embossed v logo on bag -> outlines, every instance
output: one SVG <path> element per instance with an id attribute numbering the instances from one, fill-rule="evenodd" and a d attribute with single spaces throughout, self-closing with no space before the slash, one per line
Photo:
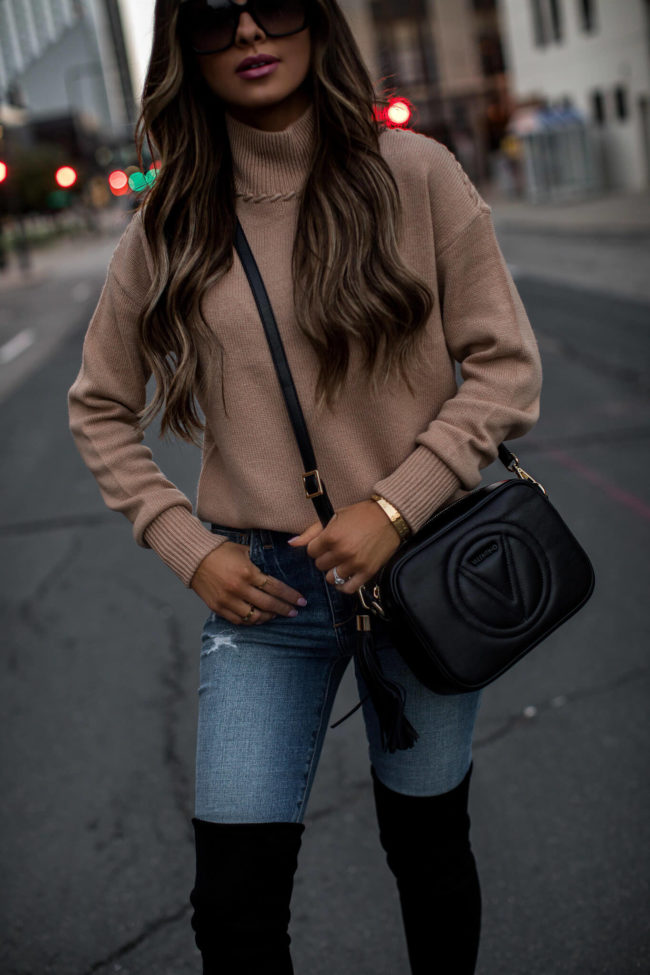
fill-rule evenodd
<path id="1" fill-rule="evenodd" d="M 502 605 L 504 609 L 511 612 L 521 620 L 526 618 L 526 606 L 513 562 L 513 557 L 508 536 L 500 536 L 498 540 L 492 541 L 482 552 L 472 556 L 461 566 L 460 571 L 471 583 L 483 591 L 486 595 Z"/>
<path id="2" fill-rule="evenodd" d="M 544 553 L 532 535 L 518 526 L 487 525 L 457 545 L 449 559 L 449 586 L 459 613 L 475 628 L 488 632 L 506 635 L 531 624 L 544 608 L 548 593 L 548 568 Z"/>

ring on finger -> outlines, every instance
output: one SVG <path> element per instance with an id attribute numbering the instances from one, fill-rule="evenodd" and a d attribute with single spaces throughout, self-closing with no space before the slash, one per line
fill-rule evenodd
<path id="1" fill-rule="evenodd" d="M 256 607 L 251 604 L 250 605 L 250 610 L 245 616 L 241 617 L 243 622 L 248 622 L 248 621 L 256 611 Z"/>
<path id="2" fill-rule="evenodd" d="M 338 572 L 336 567 L 334 567 L 333 572 L 334 581 L 335 585 L 342 585 L 346 583 L 352 576 L 349 576 L 345 578 L 341 577 Z"/>

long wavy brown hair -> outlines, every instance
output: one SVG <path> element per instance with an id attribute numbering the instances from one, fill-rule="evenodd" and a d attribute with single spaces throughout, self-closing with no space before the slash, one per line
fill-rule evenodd
<path id="1" fill-rule="evenodd" d="M 380 124 L 375 119 L 373 86 L 347 22 L 335 0 L 309 0 L 312 61 L 307 80 L 314 108 L 315 144 L 308 177 L 301 196 L 292 259 L 296 321 L 318 355 L 319 375 L 316 393 L 320 405 L 332 405 L 348 371 L 352 343 L 358 343 L 375 389 L 397 371 L 410 389 L 408 366 L 433 305 L 434 298 L 428 286 L 406 267 L 397 248 L 401 208 L 396 181 L 379 151 Z M 138 322 L 142 350 L 156 383 L 155 395 L 139 416 L 143 428 L 162 410 L 161 431 L 198 444 L 203 425 L 196 396 L 203 382 L 199 350 L 202 340 L 215 340 L 201 314 L 201 296 L 232 267 L 235 223 L 235 194 L 232 161 L 222 105 L 203 80 L 193 55 L 178 38 L 178 0 L 156 0 L 153 43 L 135 139 L 141 163 L 145 142 L 153 158 L 161 161 L 160 174 L 142 205 L 144 229 L 153 258 L 154 278 Z"/>

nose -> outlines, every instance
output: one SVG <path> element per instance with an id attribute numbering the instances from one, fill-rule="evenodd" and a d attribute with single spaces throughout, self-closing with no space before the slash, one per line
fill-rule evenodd
<path id="1" fill-rule="evenodd" d="M 235 44 L 245 46 L 266 36 L 263 30 L 255 21 L 248 12 L 244 12 L 240 15 L 236 33 L 235 40 Z"/>

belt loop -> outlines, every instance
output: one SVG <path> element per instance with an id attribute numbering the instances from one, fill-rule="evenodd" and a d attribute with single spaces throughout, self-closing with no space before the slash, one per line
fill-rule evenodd
<path id="1" fill-rule="evenodd" d="M 264 529 L 260 529 L 259 533 L 262 546 L 263 549 L 273 549 L 274 547 L 273 534 L 268 530 Z"/>

